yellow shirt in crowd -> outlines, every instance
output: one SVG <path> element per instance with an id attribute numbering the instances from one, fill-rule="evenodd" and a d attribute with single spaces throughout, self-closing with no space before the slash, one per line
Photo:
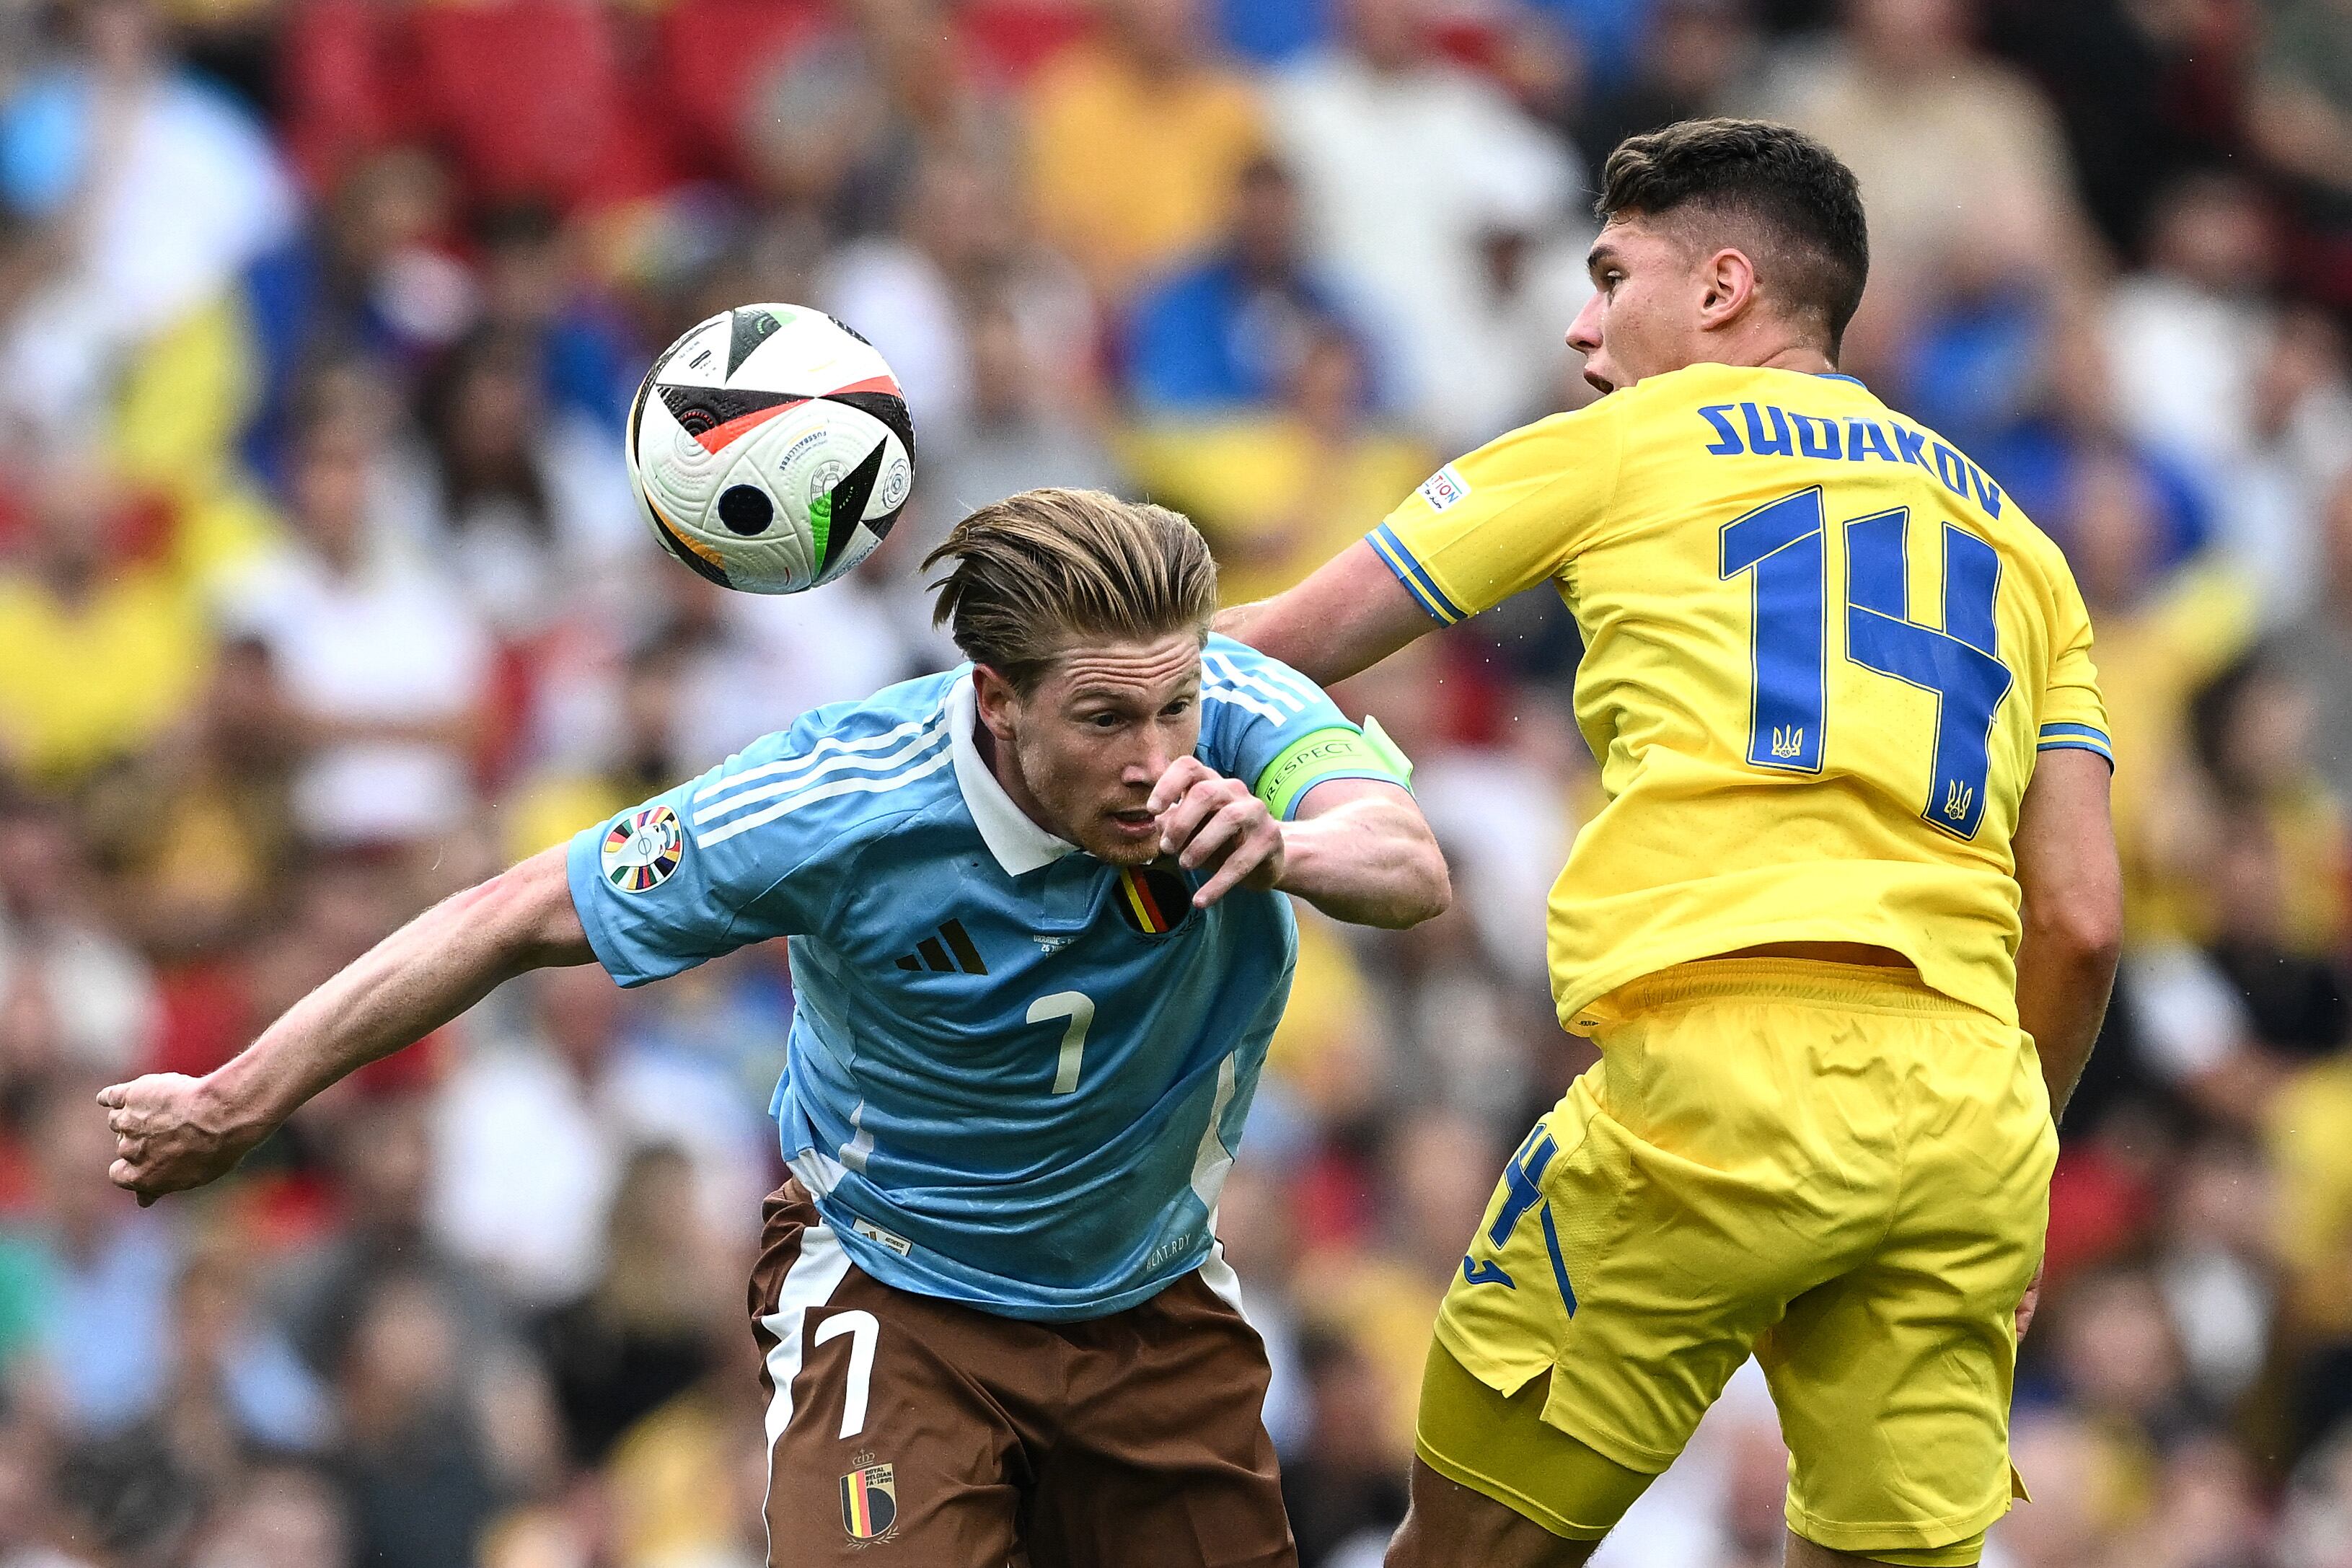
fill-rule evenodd
<path id="1" fill-rule="evenodd" d="M 135 569 L 101 586 L 81 605 L 63 604 L 38 583 L 24 578 L 0 578 L 0 755 L 35 779 L 52 784 L 70 784 L 98 766 L 143 748 L 184 713 L 198 693 L 209 659 L 210 636 L 195 596 L 163 569 Z"/>
<path id="2" fill-rule="evenodd" d="M 1067 253 L 1108 296 L 1118 299 L 1150 274 L 1208 245 L 1226 220 L 1239 172 L 1265 145 L 1265 130 L 1251 87 L 1238 75 L 1213 70 L 1192 71 L 1165 79 L 1147 79 L 1107 50 L 1082 46 L 1045 68 L 1032 87 L 1026 158 L 1032 212 L 1048 241 Z"/>
<path id="3" fill-rule="evenodd" d="M 1211 541 L 1219 564 L 1220 597 L 1230 605 L 1266 596 L 1291 586 L 1359 535 L 1363 518 L 1381 513 L 1426 474 L 1435 455 L 1416 440 L 1375 431 L 1335 441 L 1323 439 L 1295 416 L 1258 416 L 1150 426 L 1122 442 L 1122 457 L 1151 497 L 1192 517 Z"/>

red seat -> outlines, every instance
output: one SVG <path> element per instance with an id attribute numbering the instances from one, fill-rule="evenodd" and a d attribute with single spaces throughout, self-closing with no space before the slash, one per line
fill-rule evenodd
<path id="1" fill-rule="evenodd" d="M 1063 50 L 1087 37 L 1094 26 L 1090 8 L 1076 0 L 973 0 L 959 9 L 956 24 L 965 58 L 977 59 L 987 71 L 1014 85 L 1024 83 L 1035 70 Z"/>
<path id="2" fill-rule="evenodd" d="M 742 171 L 741 145 L 747 95 L 780 64 L 836 26 L 833 9 L 824 0 L 677 0 L 660 16 L 647 100 L 647 112 L 658 122 L 671 161 L 681 173 L 724 179 Z"/>
<path id="3" fill-rule="evenodd" d="M 607 187 L 628 150 L 623 85 L 610 16 L 594 0 L 479 0 L 473 4 L 425 5 L 407 14 L 415 71 L 399 90 L 415 105 L 417 128 L 452 155 L 469 195 L 479 201 L 543 196 L 569 205 Z"/>
<path id="4" fill-rule="evenodd" d="M 284 110 L 286 142 L 292 159 L 315 191 L 331 190 L 353 163 L 397 138 L 402 129 L 390 83 L 398 78 L 393 56 L 398 46 L 400 13 L 365 0 L 311 0 L 290 10 L 284 33 L 280 86 Z"/>

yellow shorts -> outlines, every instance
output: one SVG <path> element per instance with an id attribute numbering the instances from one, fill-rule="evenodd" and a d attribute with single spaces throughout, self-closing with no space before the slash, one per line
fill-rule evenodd
<path id="1" fill-rule="evenodd" d="M 1548 1373 L 1537 1417 L 1622 1470 L 1652 1476 L 1670 1464 L 1733 1371 L 1752 1352 L 1767 1373 L 1791 1454 L 1787 1517 L 1793 1532 L 1830 1549 L 1923 1563 L 1962 1562 L 2014 1495 L 2007 1450 L 2016 1305 L 2040 1261 L 2056 1143 L 2036 1054 L 2020 1030 L 1929 990 L 1909 973 L 1765 958 L 1691 963 L 1630 984 L 1591 1011 L 1602 1056 L 1514 1154 L 1440 1311 L 1435 1338 L 1454 1363 L 1505 1402 Z M 1501 1443 L 1465 1436 L 1501 1416 L 1446 1381 L 1434 1357 L 1419 1433 L 1423 1460 L 1562 1534 L 1599 1534 L 1639 1493 L 1606 1470 L 1554 1463 L 1539 1442 Z"/>

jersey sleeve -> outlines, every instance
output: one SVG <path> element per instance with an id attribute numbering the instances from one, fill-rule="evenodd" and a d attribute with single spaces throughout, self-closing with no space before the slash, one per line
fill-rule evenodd
<path id="1" fill-rule="evenodd" d="M 2073 749 L 2091 751 L 2115 764 L 2105 707 L 2092 655 L 2093 634 L 2087 609 L 2073 578 L 2061 563 L 2056 585 L 2056 605 L 2052 640 L 2053 656 L 2038 713 L 2037 752 Z"/>
<path id="2" fill-rule="evenodd" d="M 1559 574 L 1604 513 L 1613 492 L 1620 463 L 1623 395 L 1616 395 L 1582 409 L 1523 426 L 1440 468 L 1371 531 L 1366 540 L 1425 611 L 1442 625 L 1452 625 Z"/>
<path id="3" fill-rule="evenodd" d="M 1320 688 L 1287 666 L 1233 639 L 1213 635 L 1203 653 L 1202 716 L 1200 755 L 1208 765 L 1247 784 L 1279 820 L 1293 820 L 1307 792 L 1321 783 L 1342 778 L 1373 779 L 1409 788 L 1408 770 L 1396 748 L 1351 723 Z"/>
<path id="4" fill-rule="evenodd" d="M 809 752 L 775 735 L 690 781 L 575 835 L 568 847 L 567 868 L 572 897 L 598 961 L 625 988 L 664 978 L 755 942 L 814 931 L 833 900 L 844 824 L 835 811 L 789 808 L 805 798 Z"/>

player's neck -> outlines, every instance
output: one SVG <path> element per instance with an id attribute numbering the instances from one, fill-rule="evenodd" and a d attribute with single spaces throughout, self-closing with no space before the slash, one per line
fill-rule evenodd
<path id="1" fill-rule="evenodd" d="M 1034 825 L 1057 837 L 1066 837 L 1061 828 L 1052 821 L 1029 788 L 1008 748 L 1001 746 L 991 729 L 975 715 L 972 724 L 972 739 L 976 752 L 1013 804 Z"/>
<path id="2" fill-rule="evenodd" d="M 1790 345 L 1765 356 L 1757 362 L 1759 367 L 1785 370 L 1811 374 L 1822 374 L 1836 373 L 1837 364 L 1817 347 L 1807 345 Z"/>
<path id="3" fill-rule="evenodd" d="M 1766 368 L 1813 374 L 1834 374 L 1838 366 L 1818 342 L 1797 334 L 1783 322 L 1750 320 L 1719 332 L 1704 334 L 1695 345 L 1688 364 L 1717 363 L 1743 368 Z"/>
<path id="4" fill-rule="evenodd" d="M 1809 343 L 1787 343 L 1777 346 L 1761 344 L 1761 348 L 1730 348 L 1727 345 L 1715 345 L 1715 351 L 1648 373 L 1651 377 L 1701 364 L 1727 364 L 1742 369 L 1790 369 L 1808 376 L 1835 376 L 1838 363 Z"/>
<path id="5" fill-rule="evenodd" d="M 1815 374 L 1831 374 L 1838 367 L 1818 341 L 1793 331 L 1787 323 L 1772 320 L 1759 320 L 1751 323 L 1753 330 L 1745 335 L 1745 341 L 1725 345 L 1724 359 L 1730 363 Z"/>

